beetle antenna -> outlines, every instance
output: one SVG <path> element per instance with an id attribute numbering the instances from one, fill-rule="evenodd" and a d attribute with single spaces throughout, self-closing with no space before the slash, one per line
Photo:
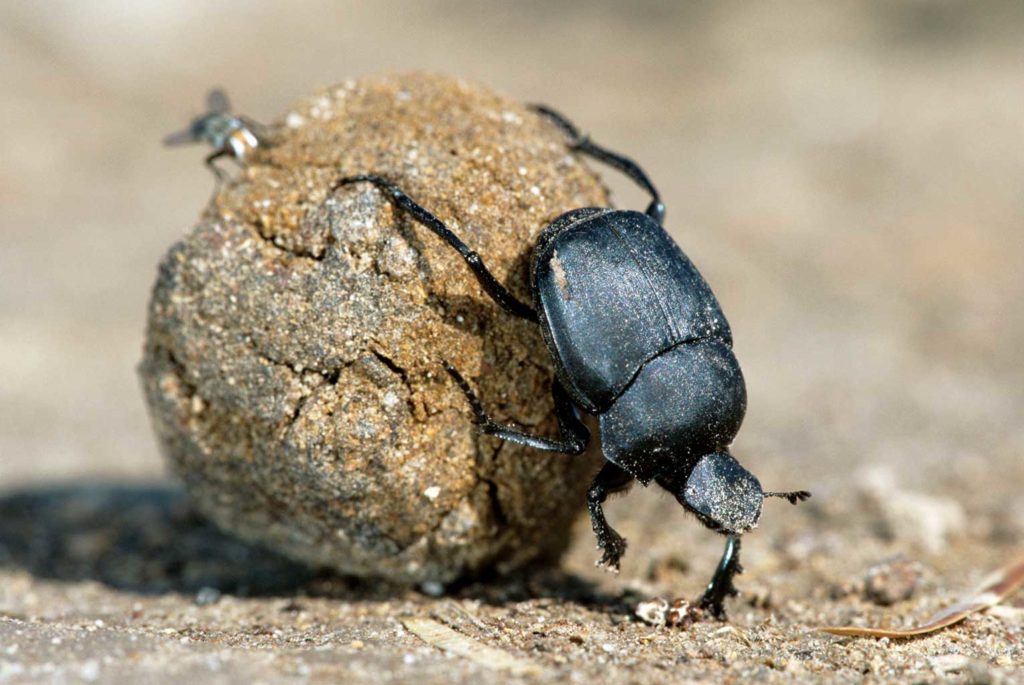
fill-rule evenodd
<path id="1" fill-rule="evenodd" d="M 777 492 L 763 492 L 763 498 L 774 497 L 786 499 L 792 504 L 795 505 L 810 498 L 813 495 L 808 491 L 801 490 L 797 491 Z"/>

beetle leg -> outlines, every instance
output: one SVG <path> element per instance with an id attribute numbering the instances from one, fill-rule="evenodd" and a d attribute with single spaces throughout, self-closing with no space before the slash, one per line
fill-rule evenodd
<path id="1" fill-rule="evenodd" d="M 473 411 L 476 425 L 486 434 L 493 435 L 502 439 L 546 451 L 577 455 L 584 452 L 589 441 L 589 431 L 577 415 L 568 395 L 556 379 L 553 388 L 556 415 L 561 433 L 561 441 L 533 435 L 499 424 L 487 415 L 478 398 L 468 383 L 452 365 L 444 362 L 445 369 L 464 393 Z"/>
<path id="2" fill-rule="evenodd" d="M 418 222 L 444 240 L 461 255 L 475 275 L 484 291 L 500 306 L 507 312 L 518 317 L 534 322 L 539 320 L 533 308 L 519 300 L 500 283 L 487 268 L 478 253 L 472 250 L 439 219 L 410 198 L 394 184 L 382 177 L 374 175 L 358 175 L 341 179 L 330 188 L 332 192 L 343 186 L 358 182 L 370 182 L 387 195 L 395 205 L 407 212 Z"/>
<path id="3" fill-rule="evenodd" d="M 588 507 L 594 532 L 603 555 L 596 565 L 603 566 L 618 573 L 620 559 L 626 548 L 626 540 L 609 525 L 603 513 L 603 504 L 609 495 L 627 490 L 633 482 L 633 476 L 611 462 L 607 462 L 596 476 L 587 494 Z"/>
<path id="4" fill-rule="evenodd" d="M 727 540 L 725 550 L 717 568 L 700 602 L 700 608 L 709 611 L 716 619 L 725 620 L 726 614 L 723 604 L 726 597 L 739 595 L 739 591 L 735 587 L 733 581 L 736 574 L 742 573 L 743 569 L 739 562 L 740 538 L 736 536 L 729 536 Z"/>
<path id="5" fill-rule="evenodd" d="M 652 199 L 645 212 L 659 224 L 663 223 L 666 209 L 657 190 L 641 167 L 629 158 L 609 150 L 590 141 L 589 137 L 580 133 L 577 127 L 560 113 L 544 105 L 534 104 L 529 107 L 553 122 L 571 139 L 570 146 L 573 150 L 594 158 L 622 172 L 651 195 Z"/>
<path id="6" fill-rule="evenodd" d="M 571 454 L 582 454 L 588 446 L 590 435 L 590 431 L 580 418 L 579 414 L 568 393 L 557 378 L 552 383 L 552 392 L 556 417 L 563 440 L 572 443 L 573 447 Z"/>

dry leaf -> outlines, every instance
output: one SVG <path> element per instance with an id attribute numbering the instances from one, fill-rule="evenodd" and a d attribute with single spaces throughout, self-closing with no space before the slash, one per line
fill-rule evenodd
<path id="1" fill-rule="evenodd" d="M 1024 556 L 989 576 L 971 596 L 936 614 L 927 622 L 922 625 L 902 630 L 866 628 L 851 626 L 833 626 L 820 628 L 825 632 L 840 636 L 906 638 L 928 634 L 957 623 L 973 613 L 987 609 L 999 603 L 1024 584 Z"/>
<path id="2" fill-rule="evenodd" d="M 425 642 L 444 651 L 464 658 L 486 667 L 510 672 L 516 675 L 538 675 L 542 669 L 535 663 L 515 656 L 501 649 L 486 645 L 432 619 L 410 617 L 402 621 L 407 629 Z"/>

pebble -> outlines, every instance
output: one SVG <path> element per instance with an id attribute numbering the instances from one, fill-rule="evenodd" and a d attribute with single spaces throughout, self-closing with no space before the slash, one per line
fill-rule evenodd
<path id="1" fill-rule="evenodd" d="M 923 568 L 920 563 L 898 556 L 879 562 L 868 569 L 864 579 L 864 597 L 878 605 L 888 606 L 911 598 L 921 583 L 923 575 Z"/>

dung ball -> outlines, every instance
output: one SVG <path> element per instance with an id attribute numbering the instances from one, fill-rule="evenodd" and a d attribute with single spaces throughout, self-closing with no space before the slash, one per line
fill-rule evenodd
<path id="1" fill-rule="evenodd" d="M 508 315 L 487 298 L 465 263 L 451 247 L 392 205 L 369 183 L 330 190 L 345 175 L 373 173 L 386 177 L 447 224 L 518 298 L 530 303 L 529 272 L 532 243 L 548 222 L 569 209 L 609 204 L 599 179 L 569 151 L 562 131 L 515 101 L 461 80 L 411 73 L 346 82 L 307 99 L 269 127 L 266 141 L 233 178 L 222 184 L 196 224 L 163 258 L 149 306 L 141 379 L 161 451 L 201 511 L 226 531 L 311 565 L 403 583 L 445 583 L 491 569 L 506 573 L 534 559 L 555 557 L 563 548 L 597 463 L 594 458 L 544 453 L 478 434 L 465 399 L 442 369 L 448 360 L 470 381 L 493 417 L 543 435 L 557 435 L 550 392 L 552 366 L 536 326 Z"/>

